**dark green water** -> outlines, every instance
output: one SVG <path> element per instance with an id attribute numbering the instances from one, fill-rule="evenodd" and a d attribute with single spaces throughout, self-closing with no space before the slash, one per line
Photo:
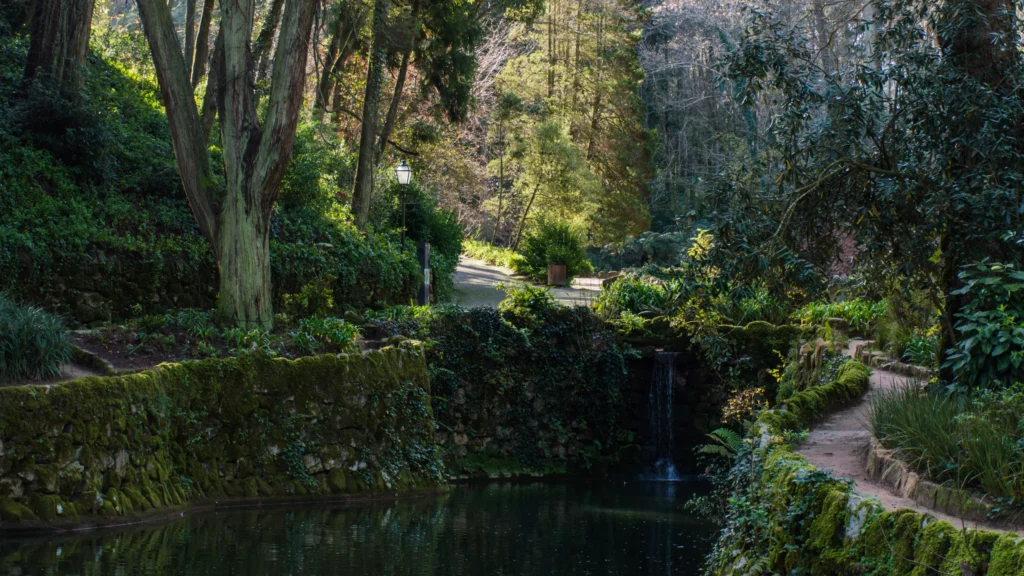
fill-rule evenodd
<path id="1" fill-rule="evenodd" d="M 400 575 L 475 576 L 482 575 L 697 575 L 716 528 L 684 512 L 683 504 L 694 488 L 688 484 L 603 482 L 588 484 L 518 484 L 457 486 L 446 496 L 388 502 L 237 510 L 195 515 L 158 525 L 106 530 L 44 539 L 0 541 L 0 575 L 173 575 L 177 576 Z"/>

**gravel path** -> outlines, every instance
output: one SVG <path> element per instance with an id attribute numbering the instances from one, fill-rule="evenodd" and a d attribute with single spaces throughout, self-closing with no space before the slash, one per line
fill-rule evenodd
<path id="1" fill-rule="evenodd" d="M 871 398 L 878 393 L 906 383 L 909 379 L 905 376 L 883 370 L 873 369 L 870 378 L 870 388 L 856 404 L 829 416 L 810 430 L 807 439 L 797 450 L 818 468 L 834 471 L 836 476 L 853 480 L 855 490 L 862 495 L 875 497 L 889 510 L 908 508 L 948 521 L 958 528 L 965 524 L 961 519 L 938 511 L 922 507 L 912 499 L 904 497 L 887 484 L 879 482 L 869 477 L 866 470 L 871 437 L 868 421 Z M 1002 531 L 1006 529 L 984 523 L 966 522 L 967 527 Z M 853 356 L 855 348 L 864 341 L 855 340 L 850 342 L 846 355 Z"/>
<path id="2" fill-rule="evenodd" d="M 491 265 L 483 261 L 461 256 L 455 275 L 456 302 L 464 308 L 483 307 L 496 307 L 504 298 L 504 293 L 496 287 L 500 283 L 526 282 L 526 279 L 503 267 Z M 558 301 L 566 305 L 587 305 L 594 300 L 601 290 L 601 280 L 596 278 L 578 278 L 572 281 L 572 286 L 567 288 L 553 288 L 552 293 Z"/>

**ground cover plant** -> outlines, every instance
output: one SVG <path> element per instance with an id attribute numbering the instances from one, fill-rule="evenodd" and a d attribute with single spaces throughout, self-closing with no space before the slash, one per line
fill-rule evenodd
<path id="1" fill-rule="evenodd" d="M 896 450 L 902 459 L 930 479 L 951 484 L 957 488 L 968 488 L 982 491 L 1000 505 L 1000 510 L 1007 513 L 1020 514 L 1024 505 L 1024 386 L 1017 384 L 998 391 L 980 390 L 965 394 L 923 389 L 918 383 L 911 383 L 877 395 L 872 399 L 869 423 L 873 433 L 885 447 Z"/>
<path id="2" fill-rule="evenodd" d="M 69 334 L 63 321 L 37 307 L 21 303 L 6 293 L 0 292 L 0 384 L 24 380 L 36 380 L 59 376 L 61 367 L 71 361 L 72 351 Z"/>
<path id="3" fill-rule="evenodd" d="M 213 312 L 193 309 L 183 309 L 162 315 L 149 315 L 131 320 L 124 324 L 113 324 L 69 336 L 69 341 L 89 352 L 96 354 L 119 370 L 135 370 L 147 368 L 166 362 L 256 354 L 272 357 L 294 358 L 325 353 L 354 353 L 360 351 L 358 325 L 332 315 L 297 317 L 279 314 L 273 330 L 249 329 L 219 325 L 215 322 Z"/>

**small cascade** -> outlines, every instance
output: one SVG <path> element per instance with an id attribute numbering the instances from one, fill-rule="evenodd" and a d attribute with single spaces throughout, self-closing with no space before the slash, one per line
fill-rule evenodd
<path id="1" fill-rule="evenodd" d="M 679 479 L 673 460 L 673 428 L 672 413 L 675 360 L 677 353 L 671 352 L 657 352 L 649 397 L 649 416 L 650 430 L 655 442 L 656 452 L 653 472 L 648 477 L 653 480 L 672 481 Z"/>

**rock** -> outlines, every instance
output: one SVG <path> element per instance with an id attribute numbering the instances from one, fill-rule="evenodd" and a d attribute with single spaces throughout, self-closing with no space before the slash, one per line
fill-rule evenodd
<path id="1" fill-rule="evenodd" d="M 307 473 L 314 474 L 324 471 L 324 467 L 319 457 L 312 454 L 307 454 L 303 456 L 303 464 Z"/>
<path id="2" fill-rule="evenodd" d="M 468 436 L 469 435 L 456 433 L 453 437 L 456 446 L 464 446 L 468 444 L 469 441 Z"/>
<path id="3" fill-rule="evenodd" d="M 84 324 L 88 324 L 100 321 L 109 321 L 111 317 L 111 309 L 110 302 L 97 292 L 82 292 L 73 290 L 69 290 L 71 297 L 72 316 L 78 321 Z"/>
<path id="4" fill-rule="evenodd" d="M 126 450 L 122 449 L 118 451 L 115 457 L 114 466 L 115 471 L 119 477 L 123 478 L 125 474 L 125 467 L 128 461 L 129 456 Z"/>

